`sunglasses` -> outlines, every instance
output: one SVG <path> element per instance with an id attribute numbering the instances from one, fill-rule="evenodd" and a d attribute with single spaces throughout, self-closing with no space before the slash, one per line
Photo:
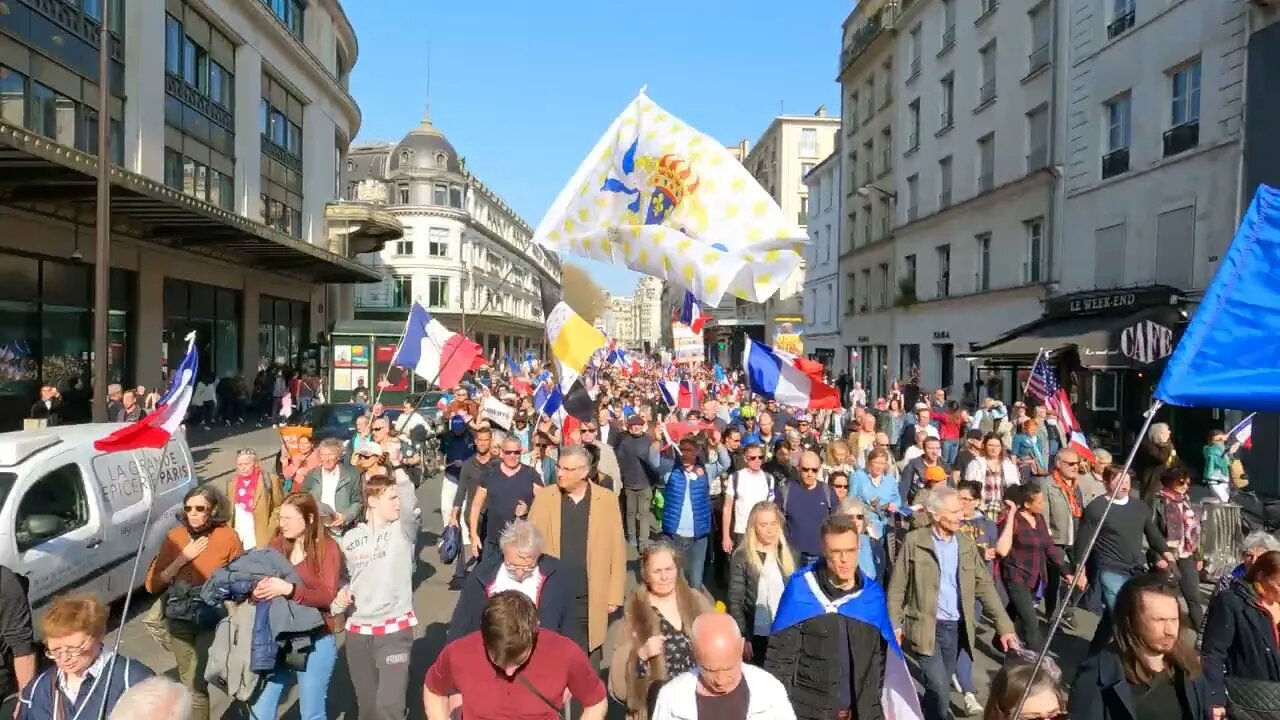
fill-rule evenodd
<path id="1" fill-rule="evenodd" d="M 523 454 L 523 451 L 519 450 L 503 450 L 501 454 L 508 456 L 517 456 Z"/>
<path id="2" fill-rule="evenodd" d="M 811 473 L 809 472 L 816 473 L 819 471 L 819 467 L 802 467 L 800 469 L 802 472 Z"/>
<path id="3" fill-rule="evenodd" d="M 759 460 L 763 460 L 763 455 L 748 455 L 744 458 L 749 461 Z"/>
<path id="4" fill-rule="evenodd" d="M 850 517 L 857 520 L 861 520 L 865 519 L 865 515 L 861 513 L 857 513 L 859 514 L 850 514 Z"/>
<path id="5" fill-rule="evenodd" d="M 850 484 L 845 483 L 832 483 L 831 487 L 834 489 L 848 489 Z"/>
<path id="6" fill-rule="evenodd" d="M 209 505 L 185 505 L 183 510 L 187 513 L 206 513 L 210 511 Z"/>

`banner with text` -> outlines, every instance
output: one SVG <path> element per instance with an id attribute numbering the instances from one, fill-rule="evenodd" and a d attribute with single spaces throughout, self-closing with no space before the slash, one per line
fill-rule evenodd
<path id="1" fill-rule="evenodd" d="M 688 326 L 681 323 L 672 323 L 672 329 L 674 362 L 678 363 L 697 362 L 702 362 L 705 356 L 704 342 L 701 334 L 695 334 Z"/>

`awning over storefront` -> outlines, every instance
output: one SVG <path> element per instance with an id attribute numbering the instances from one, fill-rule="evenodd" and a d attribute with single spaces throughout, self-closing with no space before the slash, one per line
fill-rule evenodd
<path id="1" fill-rule="evenodd" d="M 149 242 L 318 283 L 357 283 L 382 281 L 382 275 L 370 267 L 182 193 L 139 175 L 113 165 L 109 170 L 111 185 L 111 216 L 113 231 Z M 42 214 L 91 225 L 95 213 L 97 158 L 0 121 L 0 203 Z"/>
<path id="2" fill-rule="evenodd" d="M 1105 314 L 1056 319 L 1044 318 L 1016 329 L 989 343 L 975 345 L 970 352 L 960 355 L 964 359 L 980 360 L 992 364 L 1030 364 L 1042 350 L 1054 356 L 1073 349 L 1078 356 L 1081 367 L 1092 369 L 1140 369 L 1165 358 L 1172 353 L 1183 324 L 1179 309 L 1175 306 L 1157 306 L 1126 315 Z"/>

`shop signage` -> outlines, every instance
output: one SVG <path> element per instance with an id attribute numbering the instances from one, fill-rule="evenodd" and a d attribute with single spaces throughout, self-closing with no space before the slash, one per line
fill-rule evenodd
<path id="1" fill-rule="evenodd" d="M 861 343 L 869 343 L 869 336 L 859 336 L 856 338 L 856 342 Z"/>
<path id="2" fill-rule="evenodd" d="M 1103 313 L 1114 311 L 1123 311 L 1158 305 L 1170 305 L 1178 299 L 1177 292 L 1167 288 L 1155 287 L 1143 289 L 1121 290 L 1053 299 L 1046 302 L 1046 313 L 1051 316 Z"/>
<path id="3" fill-rule="evenodd" d="M 950 339 L 949 331 L 942 330 L 938 331 L 933 331 L 933 339 L 936 340 Z"/>
<path id="4" fill-rule="evenodd" d="M 1165 326 L 1150 320 L 1143 320 L 1122 330 L 1120 334 L 1120 350 L 1124 356 L 1139 364 L 1148 365 L 1171 355 L 1175 347 L 1173 330 Z"/>

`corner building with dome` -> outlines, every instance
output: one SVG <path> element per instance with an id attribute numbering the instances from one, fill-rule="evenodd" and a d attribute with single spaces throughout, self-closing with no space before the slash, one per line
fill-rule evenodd
<path id="1" fill-rule="evenodd" d="M 467 334 L 485 348 L 486 355 L 499 361 L 508 354 L 519 360 L 529 348 L 541 355 L 544 334 L 539 285 L 544 278 L 559 287 L 562 267 L 556 254 L 532 243 L 533 228 L 467 167 L 466 160 L 432 121 L 429 111 L 398 143 L 383 142 L 355 143 L 347 156 L 343 180 L 345 200 L 381 205 L 404 225 L 404 238 L 389 242 L 379 251 L 367 253 L 359 258 L 383 274 L 382 281 L 357 287 L 354 312 L 359 323 L 378 321 L 403 324 L 408 309 L 416 301 L 450 329 Z"/>

